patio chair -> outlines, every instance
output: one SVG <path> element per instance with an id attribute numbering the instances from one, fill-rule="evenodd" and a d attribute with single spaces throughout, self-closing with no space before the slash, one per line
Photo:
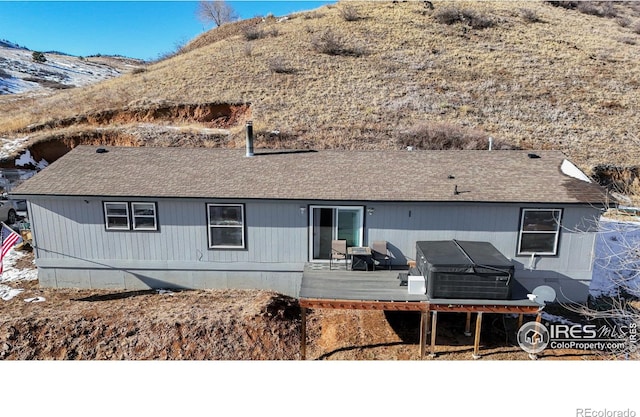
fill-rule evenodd
<path id="1" fill-rule="evenodd" d="M 346 271 L 348 262 L 347 253 L 347 240 L 332 240 L 331 247 L 330 265 L 330 269 L 332 269 L 332 265 L 334 261 L 344 260 L 345 264 L 345 269 Z"/>
<path id="2" fill-rule="evenodd" d="M 374 241 L 371 246 L 372 252 L 372 256 L 373 270 L 375 270 L 377 266 L 382 265 L 386 265 L 390 271 L 391 269 L 391 258 L 388 249 L 386 241 Z"/>

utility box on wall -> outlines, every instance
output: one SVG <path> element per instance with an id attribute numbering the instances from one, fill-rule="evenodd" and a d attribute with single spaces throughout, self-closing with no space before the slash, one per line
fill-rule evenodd
<path id="1" fill-rule="evenodd" d="M 417 268 L 426 279 L 426 294 L 431 298 L 482 299 L 510 299 L 514 270 L 514 265 L 489 242 L 477 242 L 451 240 L 447 241 L 421 241 L 416 243 L 416 254 Z"/>

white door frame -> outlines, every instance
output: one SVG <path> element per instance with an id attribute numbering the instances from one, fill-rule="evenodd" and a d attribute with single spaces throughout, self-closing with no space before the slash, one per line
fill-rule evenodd
<path id="1" fill-rule="evenodd" d="M 360 223 L 358 226 L 358 231 L 357 235 L 358 241 L 358 245 L 362 246 L 364 239 L 364 206 L 331 205 L 309 205 L 309 226 L 308 224 L 309 231 L 308 233 L 309 237 L 309 250 L 308 259 L 312 262 L 328 262 L 328 259 L 315 259 L 314 256 L 314 209 L 333 209 L 334 211 L 332 230 L 332 239 L 336 238 L 338 230 L 337 213 L 341 210 L 354 210 L 358 212 Z"/>

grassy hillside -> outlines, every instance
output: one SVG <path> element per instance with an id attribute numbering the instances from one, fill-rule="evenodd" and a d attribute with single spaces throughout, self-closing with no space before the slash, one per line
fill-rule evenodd
<path id="1" fill-rule="evenodd" d="M 0 137 L 25 136 L 25 127 L 109 109 L 131 109 L 183 103 L 250 103 L 250 109 L 216 146 L 242 146 L 242 125 L 245 119 L 253 119 L 259 146 L 308 148 L 391 149 L 411 145 L 422 147 L 484 147 L 489 135 L 502 147 L 561 149 L 587 171 L 597 164 L 637 166 L 640 152 L 639 122 L 640 86 L 640 6 L 636 3 L 591 3 L 575 8 L 559 7 L 546 2 L 434 2 L 431 10 L 421 2 L 389 2 L 346 2 L 278 19 L 253 19 L 215 29 L 190 42 L 179 54 L 130 74 L 82 89 L 66 90 L 46 98 L 0 98 Z M 162 120 L 161 124 L 178 124 L 181 128 L 218 127 L 206 120 Z M 125 123 L 115 119 L 74 128 L 80 135 L 98 126 L 116 128 Z M 60 135 L 50 123 L 32 138 L 44 141 L 48 135 Z"/>

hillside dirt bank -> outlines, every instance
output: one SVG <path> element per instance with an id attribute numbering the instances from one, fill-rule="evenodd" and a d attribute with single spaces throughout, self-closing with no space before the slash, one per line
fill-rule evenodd
<path id="1" fill-rule="evenodd" d="M 24 288 L 24 292 L 9 301 L 0 301 L 0 359 L 13 360 L 300 360 L 300 309 L 296 300 L 273 292 L 252 290 L 132 291 L 108 290 L 40 289 L 36 281 L 10 283 L 13 288 Z M 368 360 L 419 360 L 418 338 L 419 316 L 413 313 L 399 312 L 332 310 L 311 310 L 307 317 L 307 359 Z M 437 356 L 426 360 L 470 360 L 474 338 L 464 336 L 464 314 L 442 314 L 438 325 Z M 487 315 L 484 321 L 481 348 L 482 360 L 529 360 L 528 355 L 505 336 L 501 329 L 502 317 Z M 603 359 L 602 355 L 593 352 L 565 350 L 544 350 L 541 360 L 566 360 Z M 32 297 L 45 297 L 43 302 L 24 302 Z"/>

